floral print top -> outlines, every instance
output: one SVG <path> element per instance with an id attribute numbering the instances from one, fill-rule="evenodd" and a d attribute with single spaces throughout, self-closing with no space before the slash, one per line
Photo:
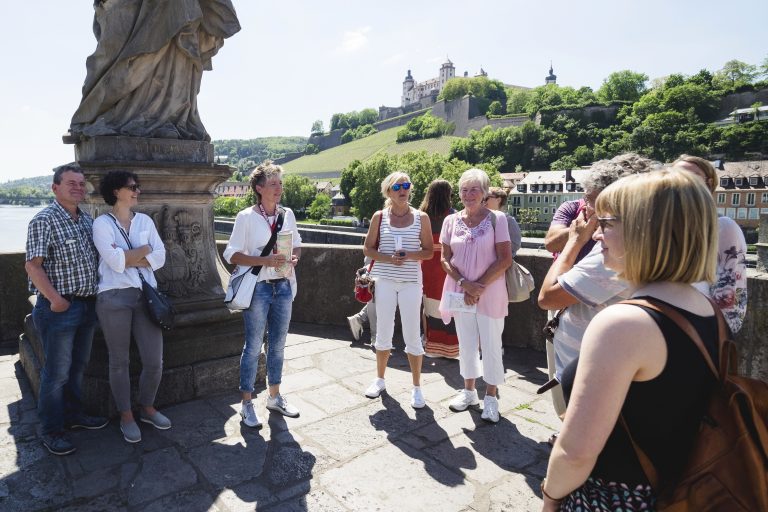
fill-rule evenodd
<path id="1" fill-rule="evenodd" d="M 716 281 L 712 283 L 701 282 L 694 285 L 697 289 L 713 298 L 720 308 L 733 334 L 737 333 L 741 328 L 746 314 L 747 304 L 746 242 L 742 231 L 736 222 L 728 217 L 719 217 L 719 226 L 718 257 L 716 275 Z"/>

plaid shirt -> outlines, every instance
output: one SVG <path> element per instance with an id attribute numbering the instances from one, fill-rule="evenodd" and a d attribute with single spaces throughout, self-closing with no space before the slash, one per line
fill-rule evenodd
<path id="1" fill-rule="evenodd" d="M 55 200 L 51 205 L 36 214 L 29 223 L 26 247 L 26 261 L 39 257 L 44 258 L 42 266 L 53 287 L 61 294 L 70 294 L 80 296 L 96 295 L 98 282 L 97 267 L 97 252 L 93 243 L 92 228 L 93 220 L 91 216 L 79 209 L 78 221 L 73 220 L 70 214 Z M 39 293 L 30 279 L 29 284 L 29 292 Z"/>

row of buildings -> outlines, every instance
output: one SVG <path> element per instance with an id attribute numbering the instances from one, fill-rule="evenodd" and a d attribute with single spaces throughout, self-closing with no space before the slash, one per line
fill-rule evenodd
<path id="1" fill-rule="evenodd" d="M 768 159 L 758 161 L 726 162 L 715 162 L 719 181 L 715 194 L 715 201 L 719 215 L 729 216 L 744 228 L 756 228 L 759 224 L 760 214 L 768 214 Z M 548 171 L 521 173 L 503 173 L 504 187 L 509 193 L 508 206 L 510 213 L 517 216 L 523 208 L 534 209 L 539 223 L 549 223 L 557 209 L 563 202 L 583 197 L 584 190 L 581 184 L 588 174 L 589 170 L 580 169 L 571 171 Z"/>

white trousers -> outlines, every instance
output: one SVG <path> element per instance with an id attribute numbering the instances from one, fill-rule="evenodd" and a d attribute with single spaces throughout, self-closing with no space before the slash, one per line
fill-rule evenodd
<path id="1" fill-rule="evenodd" d="M 399 305 L 403 336 L 406 345 L 405 352 L 417 356 L 425 354 L 421 341 L 420 332 L 422 289 L 422 283 L 398 282 L 388 279 L 378 278 L 375 285 L 376 328 L 376 339 L 375 346 L 376 350 L 391 350 L 396 309 Z"/>
<path id="2" fill-rule="evenodd" d="M 456 312 L 454 316 L 459 345 L 460 374 L 465 379 L 474 379 L 482 376 L 486 384 L 499 385 L 504 383 L 504 369 L 502 357 L 502 334 L 504 326 L 504 318 L 493 318 L 483 315 L 472 313 L 462 313 Z M 482 361 L 480 355 L 480 350 L 482 350 Z"/>

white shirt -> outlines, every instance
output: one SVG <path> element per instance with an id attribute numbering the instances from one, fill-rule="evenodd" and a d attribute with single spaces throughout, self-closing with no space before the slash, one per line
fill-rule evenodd
<path id="1" fill-rule="evenodd" d="M 238 213 L 228 244 L 223 254 L 223 258 L 230 264 L 233 254 L 240 253 L 249 256 L 260 256 L 263 249 L 271 237 L 271 226 L 275 219 L 274 215 L 265 219 L 262 215 L 259 208 L 255 206 L 246 208 Z M 301 239 L 294 214 L 291 209 L 284 207 L 285 213 L 281 232 L 292 232 L 293 248 L 301 247 Z M 278 279 L 284 277 L 277 274 L 273 267 L 263 266 L 258 276 L 258 281 Z M 294 298 L 297 292 L 296 275 L 293 271 L 288 278 L 290 282 Z"/>
<path id="2" fill-rule="evenodd" d="M 146 257 L 151 267 L 125 267 L 125 251 L 129 249 L 128 245 L 111 215 L 105 214 L 98 217 L 93 224 L 93 231 L 94 243 L 100 255 L 98 270 L 99 283 L 98 284 L 98 293 L 112 289 L 139 288 L 143 287 L 138 274 L 139 270 L 147 282 L 156 287 L 157 283 L 153 271 L 162 267 L 165 263 L 166 253 L 164 245 L 151 218 L 143 213 L 136 213 L 131 221 L 128 232 L 129 239 L 134 249 L 149 244 L 153 250 Z"/>
<path id="3" fill-rule="evenodd" d="M 556 377 L 560 379 L 564 368 L 578 356 L 583 336 L 589 323 L 597 313 L 606 307 L 629 297 L 630 293 L 629 284 L 618 278 L 615 272 L 603 266 L 602 244 L 598 241 L 589 253 L 569 270 L 556 278 L 562 288 L 579 301 L 566 309 L 561 316 L 554 338 Z"/>

